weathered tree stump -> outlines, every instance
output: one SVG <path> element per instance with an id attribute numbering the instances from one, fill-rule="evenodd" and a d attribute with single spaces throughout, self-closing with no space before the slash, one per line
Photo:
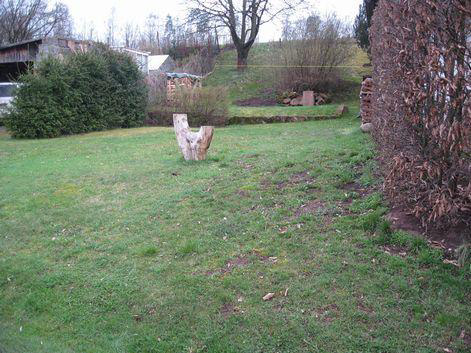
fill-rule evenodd
<path id="1" fill-rule="evenodd" d="M 197 133 L 191 131 L 188 124 L 187 115 L 185 114 L 174 114 L 173 119 L 174 127 L 178 144 L 183 154 L 185 160 L 204 160 L 211 143 L 214 131 L 214 126 L 202 126 Z"/>

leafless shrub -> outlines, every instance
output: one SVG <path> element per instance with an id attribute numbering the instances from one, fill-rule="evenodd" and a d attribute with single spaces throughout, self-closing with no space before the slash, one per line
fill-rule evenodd
<path id="1" fill-rule="evenodd" d="M 146 82 L 148 87 L 149 97 L 149 106 L 161 106 L 166 104 L 167 100 L 167 79 L 165 73 L 159 73 L 157 74 L 149 74 L 146 78 Z"/>
<path id="2" fill-rule="evenodd" d="M 352 41 L 348 35 L 348 28 L 340 19 L 333 15 L 322 18 L 317 15 L 311 15 L 306 18 L 293 22 L 286 21 L 283 30 L 283 39 L 280 43 L 280 54 L 274 57 L 274 66 L 284 66 L 277 70 L 280 90 L 289 90 L 300 91 L 304 90 L 327 91 L 332 91 L 340 84 L 342 70 L 336 67 L 345 64 L 351 52 Z"/>
<path id="3" fill-rule="evenodd" d="M 375 136 L 384 164 L 386 193 L 394 200 L 401 203 L 422 220 L 423 225 L 449 226 L 460 223 L 471 225 L 471 71 L 470 63 L 471 27 L 471 8 L 469 0 L 405 0 L 389 1 L 381 0 L 374 16 L 371 36 L 375 89 L 374 97 L 374 114 Z"/>
<path id="4" fill-rule="evenodd" d="M 175 112 L 188 114 L 190 125 L 194 126 L 205 125 L 224 125 L 226 119 L 228 115 L 228 109 L 229 103 L 227 90 L 223 87 L 196 87 L 192 88 L 182 87 L 175 92 L 174 102 L 172 107 Z"/>
<path id="5" fill-rule="evenodd" d="M 192 88 L 184 87 L 180 87 L 176 90 L 171 102 L 161 101 L 157 104 L 150 105 L 149 119 L 145 122 L 149 125 L 161 125 L 165 126 L 172 125 L 172 116 L 176 113 L 182 113 L 187 114 L 190 126 L 197 127 L 204 125 L 210 125 L 219 126 L 227 124 L 229 103 L 227 90 L 223 87 L 196 87 Z"/>
<path id="6" fill-rule="evenodd" d="M 179 72 L 183 72 L 201 76 L 206 75 L 214 69 L 215 60 L 216 56 L 216 52 L 211 52 L 205 48 L 198 51 L 179 61 L 177 69 L 174 71 Z"/>

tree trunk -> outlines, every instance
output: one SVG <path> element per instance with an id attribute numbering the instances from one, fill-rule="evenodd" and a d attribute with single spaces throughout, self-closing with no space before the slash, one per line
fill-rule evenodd
<path id="1" fill-rule="evenodd" d="M 174 114 L 173 119 L 176 136 L 179 146 L 183 154 L 185 160 L 204 160 L 211 143 L 214 131 L 214 126 L 202 126 L 197 133 L 191 132 L 188 124 L 187 115 L 185 114 Z"/>
<path id="2" fill-rule="evenodd" d="M 242 70 L 246 69 L 247 65 L 249 50 L 250 49 L 242 48 L 237 48 L 237 68 L 238 70 Z"/>

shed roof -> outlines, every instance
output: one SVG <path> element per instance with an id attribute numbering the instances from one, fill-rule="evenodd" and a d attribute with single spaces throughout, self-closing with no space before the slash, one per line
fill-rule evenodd
<path id="1" fill-rule="evenodd" d="M 201 76 L 193 75 L 194 74 L 182 73 L 167 73 L 167 79 L 178 78 L 189 78 L 194 80 L 198 80 L 202 78 Z"/>
<path id="2" fill-rule="evenodd" d="M 19 42 L 2 45 L 0 45 L 0 50 L 2 50 L 12 48 L 17 46 L 21 46 L 33 43 L 38 43 L 42 42 L 43 38 L 35 38 L 37 39 L 32 39 Z"/>
<path id="3" fill-rule="evenodd" d="M 149 63 L 148 61 L 149 69 L 150 71 L 157 70 L 161 69 L 160 68 L 164 63 L 170 56 L 168 55 L 153 55 L 149 56 Z"/>

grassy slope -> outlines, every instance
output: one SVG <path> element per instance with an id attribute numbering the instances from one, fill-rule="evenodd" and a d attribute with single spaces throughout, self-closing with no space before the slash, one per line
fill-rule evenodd
<path id="1" fill-rule="evenodd" d="M 358 131 L 358 121 L 351 114 L 337 121 L 230 127 L 217 130 L 207 161 L 195 164 L 182 161 L 171 128 L 128 129 L 41 141 L 16 141 L 0 135 L 0 350 L 4 352 L 341 352 L 441 352 L 445 347 L 457 352 L 469 351 L 459 336 L 463 330 L 470 334 L 470 273 L 442 263 L 440 253 L 427 247 L 423 241 L 400 233 L 389 233 L 379 217 L 385 210 L 378 192 L 364 198 L 341 188 L 342 184 L 356 180 L 364 185 L 373 185 L 373 152 L 369 138 Z M 385 253 L 380 246 L 391 243 L 407 253 L 404 257 Z M 311 213 L 300 215 L 305 204 L 317 206 Z M 262 296 L 276 291 L 275 299 L 264 303 Z M 300 172 L 309 172 L 311 183 L 299 179 Z M 351 206 L 344 200 L 354 197 Z"/>
<path id="2" fill-rule="evenodd" d="M 260 116 L 283 115 L 287 116 L 304 115 L 309 116 L 330 114 L 334 113 L 337 106 L 336 104 L 330 104 L 319 107 L 290 107 L 280 106 L 258 107 L 240 107 L 233 104 L 238 100 L 242 100 L 257 97 L 268 97 L 273 95 L 273 69 L 264 67 L 250 67 L 250 65 L 270 65 L 266 58 L 273 54 L 273 49 L 269 44 L 264 43 L 254 45 L 249 54 L 249 68 L 242 72 L 238 71 L 234 65 L 236 61 L 236 54 L 235 50 L 230 50 L 222 52 L 217 61 L 217 64 L 222 66 L 216 66 L 214 72 L 205 80 L 204 84 L 210 86 L 223 86 L 228 89 L 229 97 L 232 104 L 229 109 L 230 116 Z"/>
<path id="3" fill-rule="evenodd" d="M 359 68 L 345 70 L 345 78 L 352 83 L 353 89 L 345 94 L 337 95 L 333 97 L 333 103 L 321 106 L 311 107 L 292 107 L 278 106 L 256 107 L 241 107 L 234 104 L 236 101 L 256 97 L 268 97 L 273 94 L 273 77 L 274 73 L 272 68 L 262 67 L 250 67 L 250 65 L 270 65 L 269 57 L 276 54 L 276 48 L 274 49 L 272 45 L 264 43 L 254 45 L 249 55 L 249 66 L 245 71 L 239 72 L 234 65 L 236 61 L 236 50 L 229 50 L 222 52 L 217 61 L 217 65 L 213 73 L 205 80 L 204 84 L 210 86 L 225 86 L 228 90 L 229 98 L 232 103 L 229 110 L 231 116 L 259 116 L 282 115 L 290 116 L 301 115 L 313 116 L 316 115 L 329 115 L 334 113 L 339 103 L 352 102 L 357 101 L 362 75 L 370 73 L 370 69 L 360 67 L 364 64 L 368 62 L 367 54 L 355 47 L 352 51 L 352 58 L 346 65 L 359 66 Z"/>

